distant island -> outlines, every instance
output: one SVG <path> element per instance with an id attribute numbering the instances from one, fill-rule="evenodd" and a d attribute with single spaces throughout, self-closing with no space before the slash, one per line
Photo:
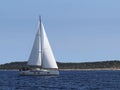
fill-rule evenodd
<path id="1" fill-rule="evenodd" d="M 118 69 L 119 71 L 120 67 L 120 61 L 115 61 L 117 60 L 113 61 L 105 61 L 95 62 L 91 62 L 77 63 L 69 63 L 57 62 L 59 69 L 66 70 L 117 70 Z M 12 70 L 10 69 L 16 69 L 29 68 L 29 66 L 28 66 L 26 61 L 22 62 L 14 62 L 3 64 L 0 65 L 0 69 L 5 69 L 10 70 L 8 69 Z"/>

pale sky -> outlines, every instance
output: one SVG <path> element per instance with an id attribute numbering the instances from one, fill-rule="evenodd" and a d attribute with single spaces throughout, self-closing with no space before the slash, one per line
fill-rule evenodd
<path id="1" fill-rule="evenodd" d="M 42 16 L 42 20 L 46 30 L 47 35 L 54 53 L 54 55 L 57 61 L 62 62 L 92 62 L 97 61 L 116 60 L 120 60 L 120 0 L 1 0 L 0 3 L 0 64 L 12 62 L 17 61 L 27 61 L 31 50 L 37 29 L 38 17 L 40 15 Z"/>

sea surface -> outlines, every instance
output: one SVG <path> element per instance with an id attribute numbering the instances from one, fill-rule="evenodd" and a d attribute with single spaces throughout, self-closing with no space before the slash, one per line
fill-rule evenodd
<path id="1" fill-rule="evenodd" d="M 0 90 L 120 90 L 120 71 L 118 70 L 91 70 L 87 71 L 73 70 L 69 70 L 67 71 L 60 71 L 60 75 L 58 76 L 21 76 L 19 75 L 19 71 L 0 71 Z"/>

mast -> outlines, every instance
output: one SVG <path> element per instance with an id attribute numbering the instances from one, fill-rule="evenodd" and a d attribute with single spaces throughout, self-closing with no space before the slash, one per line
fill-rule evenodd
<path id="1" fill-rule="evenodd" d="M 40 39 L 41 49 L 40 47 L 41 55 L 41 67 L 42 69 L 42 65 L 43 61 L 42 62 L 43 58 L 42 60 L 43 53 L 42 48 L 42 27 L 41 16 L 39 16 L 39 25 L 40 35 Z"/>

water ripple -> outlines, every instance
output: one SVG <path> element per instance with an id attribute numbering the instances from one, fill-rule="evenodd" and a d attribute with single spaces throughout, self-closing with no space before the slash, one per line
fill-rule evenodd
<path id="1" fill-rule="evenodd" d="M 0 71 L 0 90 L 120 90 L 120 71 L 87 71 L 77 71 L 79 70 L 74 71 L 70 70 L 72 71 L 60 71 L 60 75 L 58 76 L 53 77 L 49 76 L 19 76 L 19 72 L 17 71 Z"/>

